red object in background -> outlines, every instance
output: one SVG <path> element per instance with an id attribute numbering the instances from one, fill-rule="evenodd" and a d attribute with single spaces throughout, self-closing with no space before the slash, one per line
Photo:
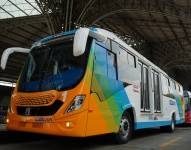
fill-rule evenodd
<path id="1" fill-rule="evenodd" d="M 187 123 L 191 124 L 191 111 L 189 111 L 185 113 L 185 123 Z"/>

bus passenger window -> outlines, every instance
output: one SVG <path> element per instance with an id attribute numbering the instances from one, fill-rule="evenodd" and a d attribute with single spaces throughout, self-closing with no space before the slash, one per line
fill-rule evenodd
<path id="1" fill-rule="evenodd" d="M 107 63 L 108 67 L 107 65 L 108 71 L 107 75 L 108 73 L 108 78 L 115 79 L 117 79 L 117 72 L 116 65 L 117 67 L 116 61 L 116 57 L 114 53 L 107 51 Z"/>
<path id="2" fill-rule="evenodd" d="M 147 66 L 143 66 L 143 79 L 142 77 L 143 81 L 142 79 L 143 85 L 143 94 L 142 92 L 143 96 L 142 98 L 144 111 L 149 111 L 150 109 L 149 93 L 149 84 L 148 71 L 148 67 Z"/>
<path id="3" fill-rule="evenodd" d="M 162 81 L 161 79 L 162 83 L 162 87 L 163 95 L 166 96 L 169 94 L 168 81 L 168 80 L 163 74 L 162 77 Z"/>
<path id="4" fill-rule="evenodd" d="M 94 69 L 94 73 L 97 74 L 105 76 L 107 76 L 107 61 L 106 57 L 107 53 L 106 54 L 106 49 L 101 46 L 96 44 L 95 51 L 95 56 Z"/>
<path id="5" fill-rule="evenodd" d="M 149 81 L 148 72 L 149 74 L 148 70 L 148 66 L 145 65 L 141 62 L 139 62 L 138 65 L 139 74 L 141 75 L 140 77 L 141 95 L 141 110 L 142 112 L 149 111 L 150 111 L 150 107 L 149 92 Z"/>
<path id="6" fill-rule="evenodd" d="M 178 90 L 180 93 L 180 85 L 178 85 Z"/>
<path id="7" fill-rule="evenodd" d="M 154 84 L 154 108 L 155 112 L 161 112 L 161 108 L 160 93 L 160 88 L 159 81 L 160 83 L 159 78 L 159 73 L 157 72 L 154 73 L 154 79 L 153 77 L 154 82 L 153 80 Z"/>
<path id="8" fill-rule="evenodd" d="M 152 90 L 154 93 L 154 82 L 155 78 L 154 74 L 154 70 L 152 70 L 151 75 L 151 80 L 152 78 L 151 83 Z"/>
<path id="9" fill-rule="evenodd" d="M 168 78 L 168 85 L 170 88 L 170 80 Z"/>
<path id="10" fill-rule="evenodd" d="M 136 66 L 135 60 L 135 56 L 132 55 L 128 53 L 128 63 L 130 66 L 135 68 Z"/>
<path id="11" fill-rule="evenodd" d="M 174 88 L 176 91 L 176 83 L 174 81 Z"/>

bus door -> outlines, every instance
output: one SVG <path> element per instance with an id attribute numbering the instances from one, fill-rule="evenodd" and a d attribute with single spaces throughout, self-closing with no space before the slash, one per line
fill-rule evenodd
<path id="1" fill-rule="evenodd" d="M 149 94 L 149 70 L 148 66 L 139 61 L 138 65 L 141 77 L 140 75 L 140 82 L 141 80 L 140 85 L 141 83 L 140 87 L 141 87 L 140 99 L 141 103 L 140 101 L 141 112 L 145 112 L 149 113 L 151 112 L 150 110 L 151 106 Z"/>
<path id="2" fill-rule="evenodd" d="M 152 69 L 151 74 L 152 91 L 152 95 L 154 102 L 154 113 L 161 113 L 161 101 L 160 92 L 159 73 Z"/>

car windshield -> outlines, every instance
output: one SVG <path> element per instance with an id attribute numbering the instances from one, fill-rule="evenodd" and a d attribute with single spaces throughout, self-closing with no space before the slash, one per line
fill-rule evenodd
<path id="1" fill-rule="evenodd" d="M 86 52 L 82 55 L 77 57 L 73 56 L 73 39 L 70 38 L 62 42 L 62 43 L 40 47 L 41 48 L 33 48 L 30 53 L 26 62 L 19 81 L 19 86 L 18 90 L 24 92 L 38 91 L 57 90 L 62 90 L 71 88 L 77 84 L 78 83 L 79 83 L 83 76 L 86 68 L 88 55 L 88 48 L 86 48 Z M 89 39 L 87 45 L 90 45 L 90 41 Z"/>

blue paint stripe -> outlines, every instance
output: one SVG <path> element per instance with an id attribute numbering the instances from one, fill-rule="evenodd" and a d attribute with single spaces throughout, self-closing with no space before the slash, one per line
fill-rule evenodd
<path id="1" fill-rule="evenodd" d="M 176 124 L 180 124 L 185 123 L 185 120 L 183 119 L 179 119 L 181 120 L 177 120 L 176 123 Z"/>
<path id="2" fill-rule="evenodd" d="M 135 129 L 142 129 L 147 128 L 158 127 L 163 126 L 170 125 L 171 121 L 156 121 L 152 122 L 139 122 L 135 123 Z"/>
<path id="3" fill-rule="evenodd" d="M 155 127 L 166 126 L 171 124 L 171 121 L 155 121 L 151 122 L 139 122 L 135 123 L 135 129 L 139 129 L 150 128 Z M 179 119 L 181 120 L 176 120 L 176 124 L 179 124 L 184 123 L 184 119 Z"/>

